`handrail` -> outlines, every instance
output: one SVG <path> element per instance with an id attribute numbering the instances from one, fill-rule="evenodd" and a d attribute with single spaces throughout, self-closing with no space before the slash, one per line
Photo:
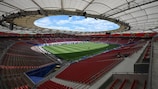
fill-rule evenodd
<path id="1" fill-rule="evenodd" d="M 113 74 L 129 74 L 142 75 L 147 75 L 149 73 L 140 73 L 128 72 L 113 72 Z"/>
<path id="2" fill-rule="evenodd" d="M 158 35 L 157 35 L 153 37 L 151 41 L 151 48 L 150 57 L 149 70 L 148 81 L 147 85 L 147 89 L 152 89 L 152 67 L 153 59 L 153 55 L 154 45 L 153 45 L 156 37 L 158 37 Z"/>
<path id="3" fill-rule="evenodd" d="M 32 89 L 36 89 L 36 86 L 37 88 L 40 84 L 44 83 L 44 82 L 49 80 L 56 76 L 58 74 L 69 66 L 69 65 L 64 64 L 66 65 L 63 66 L 57 71 L 51 74 L 50 74 L 47 76 L 41 81 L 38 81 L 40 82 L 36 84 Z"/>
<path id="4" fill-rule="evenodd" d="M 143 89 L 146 89 L 147 86 L 145 85 L 147 85 L 147 81 L 145 79 Z"/>
<path id="5" fill-rule="evenodd" d="M 138 82 L 138 80 L 134 80 L 132 83 L 132 84 L 130 89 L 135 89 L 136 85 Z"/>
<path id="6" fill-rule="evenodd" d="M 148 40 L 147 42 L 144 47 L 145 47 L 144 51 L 142 52 L 140 57 L 139 58 L 136 63 L 142 63 L 144 55 L 145 55 L 147 48 L 150 42 Z"/>
<path id="7" fill-rule="evenodd" d="M 119 89 L 123 89 L 123 88 L 127 82 L 127 79 L 124 79 L 124 80 L 120 86 Z"/>
<path id="8" fill-rule="evenodd" d="M 31 80 L 29 79 L 29 75 L 28 77 L 26 73 L 23 73 L 24 75 L 25 80 L 30 83 L 27 84 L 31 87 L 35 86 L 35 83 Z"/>
<path id="9" fill-rule="evenodd" d="M 114 89 L 113 88 L 119 81 L 119 79 L 116 79 L 112 84 L 110 87 L 110 89 Z"/>

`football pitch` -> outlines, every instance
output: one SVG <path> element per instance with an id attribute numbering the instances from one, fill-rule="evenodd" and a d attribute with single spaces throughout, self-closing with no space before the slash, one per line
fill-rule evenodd
<path id="1" fill-rule="evenodd" d="M 100 53 L 106 50 L 108 50 L 118 47 L 118 45 L 112 44 L 99 43 L 89 42 L 85 42 L 85 43 L 69 44 L 54 45 L 50 46 L 44 46 L 43 48 L 51 53 L 64 60 L 70 61 L 77 60 L 86 56 L 90 56 L 95 54 Z"/>

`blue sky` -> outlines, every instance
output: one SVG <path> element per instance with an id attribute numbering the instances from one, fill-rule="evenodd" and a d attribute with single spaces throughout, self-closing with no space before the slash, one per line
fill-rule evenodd
<path id="1" fill-rule="evenodd" d="M 60 30 L 73 31 L 88 32 L 95 32 L 104 31 L 113 30 L 119 28 L 119 26 L 118 25 L 113 23 L 114 22 L 111 22 L 104 20 L 97 19 L 97 20 L 93 18 L 88 18 L 88 17 L 86 18 L 82 16 L 72 16 L 70 17 L 66 15 L 58 15 L 56 16 L 50 16 L 42 18 L 39 19 L 34 22 L 35 25 L 43 28 L 55 29 Z"/>

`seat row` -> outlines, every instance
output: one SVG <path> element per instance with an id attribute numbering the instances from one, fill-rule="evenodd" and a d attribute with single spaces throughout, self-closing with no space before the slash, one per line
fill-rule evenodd
<path id="1" fill-rule="evenodd" d="M 66 86 L 60 84 L 50 80 L 49 80 L 45 82 L 44 83 L 37 87 L 37 89 L 73 89 L 73 88 Z"/>
<path id="2" fill-rule="evenodd" d="M 23 77 L 24 74 L 23 73 L 29 70 L 33 69 L 40 68 L 40 66 L 54 62 L 49 59 L 50 58 L 44 57 L 46 56 L 42 54 L 32 50 L 31 47 L 35 44 L 28 44 L 27 42 L 23 41 L 19 42 L 17 42 L 9 48 L 5 54 L 2 59 L 2 62 L 0 66 L 2 70 L 0 73 L 2 80 L 0 80 L 1 84 L 2 83 L 4 84 L 0 87 L 3 87 L 3 89 L 29 89 L 27 83 Z M 20 76 L 20 80 L 19 78 Z"/>
<path id="3" fill-rule="evenodd" d="M 87 84 L 92 84 L 100 77 L 114 67 L 124 59 L 124 56 L 122 57 L 117 57 L 117 53 L 121 52 L 121 55 L 124 55 L 126 54 L 126 58 L 128 53 L 128 56 L 136 52 L 140 49 L 142 48 L 145 43 L 146 42 L 140 42 L 135 44 L 131 44 L 118 48 L 120 49 L 115 49 L 111 51 L 103 53 L 99 55 L 97 55 L 93 57 L 80 61 L 76 63 L 71 64 L 70 66 L 56 76 L 56 78 L 64 79 L 65 80 L 77 82 Z"/>
<path id="4" fill-rule="evenodd" d="M 117 37 L 117 38 L 110 37 L 108 38 L 92 38 L 91 41 L 96 41 L 108 43 L 113 44 L 121 44 L 121 45 L 130 43 L 135 42 L 141 40 L 138 38 L 121 38 Z"/>
<path id="5" fill-rule="evenodd" d="M 117 79 L 113 80 L 113 81 L 110 85 L 110 86 L 105 89 L 128 89 L 126 88 L 131 89 L 146 89 L 147 83 L 147 81 L 145 80 L 141 80 L 143 81 L 136 79 L 131 80 L 129 79 Z"/>
<path id="6" fill-rule="evenodd" d="M 8 77 L 4 79 L 1 80 L 4 81 L 0 84 L 2 84 L 1 87 L 3 89 L 31 89 L 27 84 L 27 82 L 21 77 L 23 76 L 18 75 L 14 77 Z"/>

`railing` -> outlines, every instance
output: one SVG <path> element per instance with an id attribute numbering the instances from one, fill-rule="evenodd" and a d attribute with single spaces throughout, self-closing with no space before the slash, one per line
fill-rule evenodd
<path id="1" fill-rule="evenodd" d="M 138 59 L 136 63 L 142 63 L 143 59 L 143 58 L 145 55 L 146 50 L 148 45 L 149 45 L 149 41 L 145 44 L 144 48 L 145 47 L 144 51 L 142 52 L 140 57 Z"/>
<path id="2" fill-rule="evenodd" d="M 129 74 L 142 75 L 147 75 L 149 73 L 140 73 L 128 72 L 113 72 L 113 74 Z"/>
<path id="3" fill-rule="evenodd" d="M 35 85 L 33 81 L 29 79 L 29 78 L 26 74 L 25 72 L 23 77 L 27 83 L 29 87 L 31 87 L 33 89 L 32 87 L 36 86 Z"/>
<path id="4" fill-rule="evenodd" d="M 69 66 L 70 65 L 65 65 L 63 66 L 57 71 L 51 74 L 50 74 L 47 76 L 41 81 L 38 82 L 40 83 L 34 84 L 35 85 L 31 88 L 33 89 L 36 89 L 39 85 L 51 79 L 58 74 Z M 27 75 L 26 74 L 26 76 L 27 76 Z"/>
<path id="5" fill-rule="evenodd" d="M 123 89 L 124 85 L 127 83 L 127 79 L 124 79 L 124 80 L 120 86 L 119 89 Z"/>
<path id="6" fill-rule="evenodd" d="M 110 89 L 114 89 L 113 88 L 119 81 L 119 79 L 116 79 L 112 84 L 110 88 Z"/>
<path id="7" fill-rule="evenodd" d="M 158 35 L 157 35 L 153 37 L 151 42 L 151 46 L 150 59 L 149 70 L 148 81 L 147 85 L 147 89 L 152 89 L 152 70 L 153 58 L 154 44 L 154 43 L 156 40 L 154 39 L 158 38 Z"/>
<path id="8" fill-rule="evenodd" d="M 130 89 L 135 89 L 136 86 L 138 82 L 138 80 L 134 80 L 132 84 Z"/>

